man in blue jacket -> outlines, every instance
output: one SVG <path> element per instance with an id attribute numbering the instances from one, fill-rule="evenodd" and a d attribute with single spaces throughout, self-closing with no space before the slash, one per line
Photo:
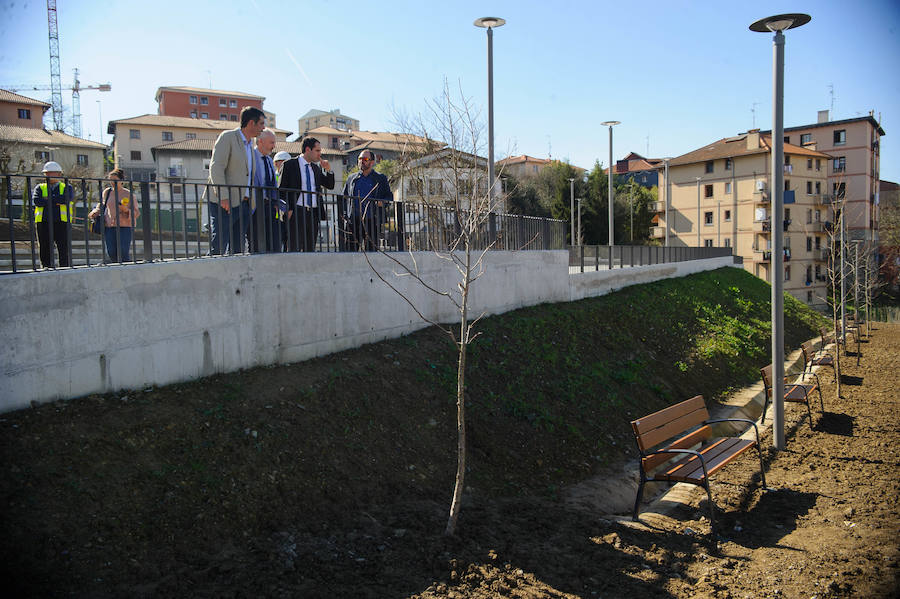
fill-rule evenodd
<path id="1" fill-rule="evenodd" d="M 70 223 L 74 213 L 73 189 L 62 180 L 62 168 L 57 162 L 51 161 L 44 165 L 42 172 L 47 179 L 36 186 L 33 191 L 32 200 L 34 207 L 34 219 L 38 234 L 40 250 L 40 259 L 43 267 L 49 268 L 54 266 L 53 255 L 53 244 L 55 243 L 59 257 L 59 266 L 65 267 L 70 266 Z"/>
<path id="2" fill-rule="evenodd" d="M 374 170 L 375 156 L 371 150 L 363 150 L 358 157 L 359 170 L 351 175 L 346 182 L 343 193 L 349 219 L 348 226 L 349 241 L 347 249 L 358 250 L 364 247 L 366 251 L 373 251 L 377 246 L 381 226 L 386 220 L 386 205 L 394 200 L 387 177 Z"/>

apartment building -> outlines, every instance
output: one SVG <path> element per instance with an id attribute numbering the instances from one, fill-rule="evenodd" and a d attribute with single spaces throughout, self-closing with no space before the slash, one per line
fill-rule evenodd
<path id="1" fill-rule="evenodd" d="M 187 117 L 167 116 L 146 114 L 140 116 L 112 121 L 108 125 L 108 133 L 114 136 L 112 142 L 116 165 L 124 169 L 127 177 L 139 180 L 156 181 L 161 173 L 164 177 L 168 171 L 161 171 L 155 157 L 154 148 L 175 142 L 199 140 L 215 140 L 222 131 L 237 128 L 239 124 L 232 121 L 196 119 Z M 291 132 L 273 128 L 277 141 L 284 141 Z"/>
<path id="2" fill-rule="evenodd" d="M 47 161 L 54 160 L 62 166 L 66 175 L 84 177 L 102 177 L 104 172 L 104 158 L 107 146 L 103 144 L 86 140 L 57 131 L 43 129 L 43 114 L 50 108 L 50 104 L 5 90 L 0 90 L 0 171 L 27 174 L 39 174 Z"/>
<path id="3" fill-rule="evenodd" d="M 658 180 L 657 167 L 663 163 L 663 160 L 658 158 L 646 158 L 634 152 L 630 152 L 624 159 L 617 161 L 613 171 L 616 178 L 617 182 L 633 181 L 641 186 L 651 189 L 658 184 Z M 604 171 L 608 173 L 608 169 Z"/>
<path id="4" fill-rule="evenodd" d="M 247 106 L 252 106 L 262 110 L 265 98 L 261 96 L 240 92 L 191 87 L 168 86 L 158 88 L 154 99 L 158 102 L 158 115 L 199 119 L 229 121 L 234 122 L 240 120 L 240 111 Z"/>
<path id="5" fill-rule="evenodd" d="M 327 127 L 345 132 L 350 131 L 355 131 L 360 129 L 360 120 L 341 114 L 340 109 L 337 108 L 330 111 L 325 111 L 316 109 L 312 109 L 298 119 L 298 127 L 301 137 L 305 137 L 312 130 L 321 127 Z"/>
<path id="6" fill-rule="evenodd" d="M 880 165 L 880 137 L 886 134 L 872 113 L 862 117 L 833 121 L 829 121 L 829 111 L 823 110 L 818 113 L 817 123 L 813 124 L 784 128 L 784 142 L 808 148 L 829 154 L 827 187 L 829 193 L 834 193 L 844 206 L 847 229 L 850 238 L 877 242 L 878 232 L 878 210 L 876 200 L 879 189 Z"/>
<path id="7" fill-rule="evenodd" d="M 745 269 L 764 280 L 769 280 L 772 253 L 771 226 L 771 191 L 769 185 L 771 162 L 771 137 L 752 130 L 743 134 L 719 140 L 707 146 L 670 160 L 668 183 L 663 165 L 658 166 L 661 199 L 656 205 L 658 225 L 651 229 L 651 238 L 664 239 L 667 226 L 670 246 L 733 247 L 735 254 L 743 257 Z M 785 291 L 809 305 L 822 305 L 826 294 L 828 231 L 833 218 L 828 173 L 830 155 L 809 148 L 785 143 L 784 186 L 784 267 Z M 665 219 L 666 189 L 669 193 L 669 223 Z"/>
<path id="8" fill-rule="evenodd" d="M 495 164 L 495 172 L 500 173 L 504 176 L 511 176 L 517 179 L 520 179 L 537 175 L 543 168 L 551 163 L 551 159 L 543 159 L 523 154 L 521 155 L 508 157 L 498 161 Z"/>

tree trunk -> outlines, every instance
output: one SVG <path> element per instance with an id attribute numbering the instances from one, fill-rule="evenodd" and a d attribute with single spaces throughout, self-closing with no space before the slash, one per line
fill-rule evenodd
<path id="1" fill-rule="evenodd" d="M 458 436 L 457 459 L 457 469 L 454 490 L 445 535 L 454 535 L 456 528 L 460 510 L 464 484 L 466 465 L 466 437 L 465 414 L 465 370 L 469 335 L 467 319 L 467 301 L 471 269 L 469 247 L 466 242 L 466 263 L 464 279 L 461 288 L 461 311 L 457 381 L 457 430 Z"/>

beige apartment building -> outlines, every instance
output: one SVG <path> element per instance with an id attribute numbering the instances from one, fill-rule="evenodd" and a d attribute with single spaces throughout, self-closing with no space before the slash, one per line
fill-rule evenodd
<path id="1" fill-rule="evenodd" d="M 108 133 L 114 136 L 112 143 L 116 165 L 124 169 L 127 177 L 137 180 L 156 181 L 163 175 L 153 149 L 176 142 L 199 140 L 215 140 L 222 131 L 238 128 L 239 123 L 223 120 L 211 120 L 182 117 L 146 114 L 140 116 L 112 121 L 108 125 Z M 277 141 L 284 141 L 291 132 L 273 128 Z"/>
<path id="2" fill-rule="evenodd" d="M 771 160 L 771 137 L 752 130 L 744 134 L 722 139 L 669 161 L 669 182 L 665 178 L 665 167 L 659 165 L 660 199 L 657 203 L 658 225 L 652 228 L 651 237 L 663 240 L 668 225 L 670 246 L 733 247 L 735 255 L 742 256 L 745 269 L 764 280 L 770 280 L 772 248 L 771 235 L 771 191 L 769 187 Z M 828 174 L 829 155 L 807 147 L 785 144 L 784 178 L 786 194 L 784 210 L 784 289 L 797 299 L 811 305 L 821 305 L 826 295 L 828 228 L 833 219 Z M 667 196 L 670 202 L 668 224 L 665 218 L 665 203 Z"/>
<path id="3" fill-rule="evenodd" d="M 880 163 L 880 137 L 886 134 L 872 113 L 863 117 L 834 121 L 829 121 L 829 111 L 823 110 L 818 113 L 817 124 L 784 128 L 785 142 L 827 153 L 831 158 L 828 163 L 828 192 L 836 195 L 839 202 L 844 202 L 847 231 L 850 238 L 878 242 L 878 217 L 877 196 L 879 189 Z"/>

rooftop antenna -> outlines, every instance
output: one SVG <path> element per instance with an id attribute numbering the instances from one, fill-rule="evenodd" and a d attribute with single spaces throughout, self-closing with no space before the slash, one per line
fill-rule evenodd
<path id="1" fill-rule="evenodd" d="M 835 98 L 834 93 L 834 87 L 832 83 L 828 85 L 831 100 L 830 103 L 830 115 L 833 120 L 834 118 L 834 102 Z"/>
<path id="2" fill-rule="evenodd" d="M 755 122 L 756 110 L 756 106 L 759 105 L 759 102 L 753 102 L 751 107 L 752 119 L 752 128 L 755 129 L 756 127 Z"/>
<path id="3" fill-rule="evenodd" d="M 548 159 L 552 159 L 552 149 L 551 136 L 547 134 L 548 144 Z"/>
<path id="4" fill-rule="evenodd" d="M 211 76 L 211 70 L 207 70 L 206 72 L 208 73 L 208 79 L 209 89 L 212 89 Z"/>
<path id="5" fill-rule="evenodd" d="M 646 153 L 648 157 L 650 154 L 650 136 L 648 131 L 648 135 L 646 137 Z"/>

